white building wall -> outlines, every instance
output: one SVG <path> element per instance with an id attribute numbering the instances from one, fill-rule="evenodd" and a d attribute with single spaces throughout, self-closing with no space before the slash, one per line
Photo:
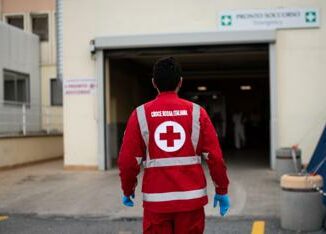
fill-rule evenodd
<path id="1" fill-rule="evenodd" d="M 32 12 L 20 12 L 8 13 L 4 12 L 2 18 L 4 23 L 5 21 L 6 23 L 6 18 L 7 16 L 16 15 L 23 15 L 24 19 L 24 31 L 28 32 L 32 32 L 32 25 L 31 14 L 47 14 L 48 16 L 49 30 L 49 37 L 48 41 L 42 41 L 40 42 L 41 50 L 41 64 L 45 66 L 49 66 L 50 65 L 55 66 L 56 62 L 56 58 L 55 39 L 55 12 L 51 11 L 36 11 Z"/>
<path id="2" fill-rule="evenodd" d="M 51 79 L 56 79 L 56 66 L 49 66 L 43 65 L 40 70 L 41 74 L 41 92 L 43 109 L 43 113 L 45 116 L 48 112 L 49 116 L 48 119 L 43 116 L 42 123 L 43 129 L 47 129 L 49 123 L 50 127 L 50 130 L 55 129 L 61 132 L 63 132 L 63 126 L 62 122 L 63 122 L 62 118 L 63 114 L 62 115 L 63 110 L 62 106 L 51 106 Z"/>
<path id="3" fill-rule="evenodd" d="M 326 23 L 326 19 L 322 14 L 321 28 L 318 30 L 290 30 L 278 32 L 277 39 L 277 74 L 278 84 L 279 140 L 280 146 L 288 146 L 299 143 L 299 147 L 303 149 L 303 163 L 308 162 L 315 148 L 319 138 L 326 123 L 326 94 L 325 90 L 326 84 L 326 32 L 325 27 Z M 326 10 L 325 0 L 321 12 Z"/>
<path id="4" fill-rule="evenodd" d="M 288 7 L 319 7 L 322 15 L 321 20 L 321 27 L 317 29 L 282 30 L 277 33 L 276 56 L 278 92 L 278 145 L 283 146 L 288 146 L 298 143 L 303 150 L 304 162 L 308 161 L 319 136 L 326 118 L 317 122 L 319 118 L 326 116 L 326 92 L 322 92 L 326 84 L 325 76 L 326 72 L 326 43 L 326 17 L 322 16 L 326 8 L 326 0 L 270 0 L 266 1 L 256 0 L 204 0 L 200 1 L 192 0 L 175 0 L 158 1 L 146 0 L 132 1 L 122 0 L 118 1 L 110 0 L 64 0 L 64 79 L 78 77 L 96 77 L 95 62 L 89 51 L 89 41 L 99 36 L 183 32 L 217 31 L 218 13 L 223 10 Z M 97 165 L 97 102 L 95 96 L 66 96 L 64 109 L 65 135 L 65 163 L 79 165 Z"/>
<path id="5" fill-rule="evenodd" d="M 9 113 L 15 112 L 16 114 L 17 107 L 9 106 L 3 104 L 4 96 L 4 91 L 3 70 L 6 69 L 22 73 L 29 74 L 30 92 L 30 99 L 31 107 L 27 109 L 27 115 L 28 121 L 27 130 L 37 131 L 41 130 L 41 115 L 34 112 L 37 111 L 40 113 L 40 108 L 34 110 L 34 106 L 39 106 L 41 94 L 40 85 L 40 57 L 39 40 L 37 36 L 0 22 L 0 98 L 1 102 L 0 104 L 1 120 L 0 131 L 6 131 L 5 127 L 10 129 L 17 128 L 17 131 L 22 129 L 20 126 L 15 124 L 13 126 L 14 121 L 12 121 L 13 116 Z M 21 117 L 18 109 L 17 120 L 18 122 Z M 10 122 L 12 124 L 2 124 Z"/>
<path id="6" fill-rule="evenodd" d="M 56 62 L 56 47 L 55 26 L 55 12 L 53 11 L 40 11 L 36 12 L 33 12 L 33 14 L 47 14 L 48 16 L 49 30 L 49 37 L 48 41 L 42 41 L 40 42 L 41 50 L 41 63 L 43 67 L 54 66 L 55 68 Z M 27 31 L 32 31 L 31 24 L 32 26 L 31 22 L 28 25 Z M 31 20 L 30 16 L 28 17 L 30 22 Z"/>

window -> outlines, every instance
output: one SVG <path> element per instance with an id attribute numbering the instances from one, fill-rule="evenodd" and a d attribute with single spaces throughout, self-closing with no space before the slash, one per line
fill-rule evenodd
<path id="1" fill-rule="evenodd" d="M 23 15 L 15 15 L 11 16 L 6 16 L 6 22 L 11 25 L 21 29 L 24 30 L 24 19 Z"/>
<path id="2" fill-rule="evenodd" d="M 40 41 L 48 41 L 48 15 L 46 14 L 42 14 L 38 15 L 33 15 L 31 16 L 32 26 L 32 32 L 40 37 Z"/>
<path id="3" fill-rule="evenodd" d="M 30 100 L 29 95 L 29 75 L 13 71 L 5 70 L 3 71 L 4 75 L 4 99 L 5 101 L 18 102 L 29 103 Z"/>
<path id="4" fill-rule="evenodd" d="M 55 78 L 50 80 L 51 98 L 51 105 L 54 106 L 62 106 L 62 84 L 61 80 Z"/>

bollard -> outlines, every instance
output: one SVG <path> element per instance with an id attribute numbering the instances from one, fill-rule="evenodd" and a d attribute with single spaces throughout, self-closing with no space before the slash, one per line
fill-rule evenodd
<path id="1" fill-rule="evenodd" d="M 314 176 L 290 175 L 283 175 L 281 179 L 281 198 L 280 203 L 281 207 L 281 224 L 282 228 L 289 230 L 296 231 L 317 231 L 321 229 L 323 225 L 324 214 L 325 210 L 322 201 L 322 194 L 314 188 L 318 187 L 322 188 L 323 182 L 322 177 L 318 175 Z"/>
<path id="2" fill-rule="evenodd" d="M 286 174 L 297 173 L 301 171 L 301 150 L 299 149 L 294 149 L 295 155 L 295 162 L 292 155 L 292 151 L 293 149 L 289 147 L 285 147 L 287 148 L 281 148 L 276 151 L 276 169 L 278 177 L 279 179 L 282 175 Z"/>

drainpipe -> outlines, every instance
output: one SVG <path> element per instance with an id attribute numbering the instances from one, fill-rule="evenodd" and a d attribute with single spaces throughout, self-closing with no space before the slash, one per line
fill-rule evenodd
<path id="1" fill-rule="evenodd" d="M 58 78 L 61 82 L 62 85 L 63 73 L 63 0 L 56 0 L 56 54 L 57 74 L 57 80 Z"/>

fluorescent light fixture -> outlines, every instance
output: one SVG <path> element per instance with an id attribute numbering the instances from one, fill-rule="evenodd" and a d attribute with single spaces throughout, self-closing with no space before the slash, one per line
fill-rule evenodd
<path id="1" fill-rule="evenodd" d="M 244 91 L 250 90 L 253 88 L 249 85 L 243 85 L 239 87 L 241 88 L 240 89 Z"/>
<path id="2" fill-rule="evenodd" d="M 207 89 L 207 87 L 205 86 L 198 86 L 197 89 L 199 91 L 206 91 Z"/>

